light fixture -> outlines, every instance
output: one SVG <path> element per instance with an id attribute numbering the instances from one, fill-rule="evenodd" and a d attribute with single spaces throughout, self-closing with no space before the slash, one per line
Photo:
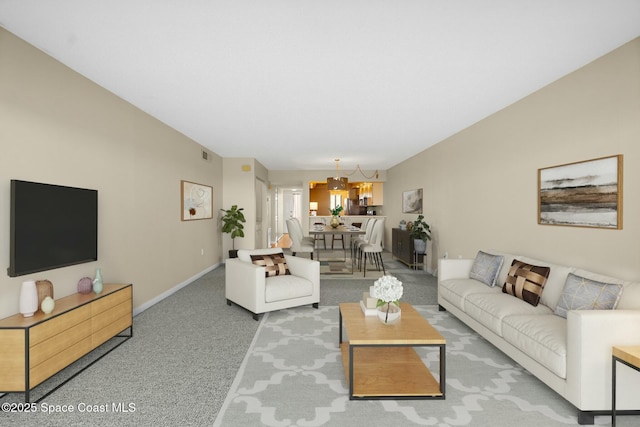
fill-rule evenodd
<path id="1" fill-rule="evenodd" d="M 327 177 L 327 186 L 330 191 L 347 191 L 348 177 L 340 177 L 340 172 L 339 163 L 340 159 L 335 159 L 336 165 L 336 177 Z M 375 170 L 374 174 L 370 176 L 365 175 L 358 163 L 355 170 L 350 173 L 346 173 L 349 177 L 359 171 L 366 179 L 372 179 L 375 177 L 377 180 L 379 176 L 378 170 Z"/>
<path id="2" fill-rule="evenodd" d="M 344 177 L 345 178 L 340 178 L 339 165 L 339 159 L 335 159 L 336 165 L 336 177 L 327 177 L 327 186 L 330 191 L 347 191 L 348 178 Z"/>

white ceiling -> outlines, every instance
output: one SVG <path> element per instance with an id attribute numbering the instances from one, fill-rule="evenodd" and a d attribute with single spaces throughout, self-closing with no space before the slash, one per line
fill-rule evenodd
<path id="1" fill-rule="evenodd" d="M 269 169 L 280 170 L 335 169 L 334 158 L 340 158 L 341 169 L 387 169 L 406 159 L 640 35 L 640 0 L 135 0 L 0 0 L 0 25 L 90 79 L 223 157 L 254 157 Z"/>

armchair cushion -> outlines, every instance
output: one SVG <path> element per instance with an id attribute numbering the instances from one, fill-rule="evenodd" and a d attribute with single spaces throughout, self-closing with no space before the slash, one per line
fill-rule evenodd
<path id="1" fill-rule="evenodd" d="M 276 253 L 272 254 L 250 255 L 253 264 L 265 267 L 265 277 L 270 277 L 282 275 L 290 275 L 291 273 L 287 265 L 285 257 L 283 253 Z"/>
<path id="2" fill-rule="evenodd" d="M 313 296 L 313 283 L 310 281 L 300 277 L 290 275 L 288 276 L 275 276 L 268 279 L 265 286 L 265 294 L 264 298 L 266 303 L 290 300 L 297 298 Z"/>

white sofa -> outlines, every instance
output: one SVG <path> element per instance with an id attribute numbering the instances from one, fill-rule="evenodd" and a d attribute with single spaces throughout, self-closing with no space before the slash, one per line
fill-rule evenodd
<path id="1" fill-rule="evenodd" d="M 234 303 L 252 312 L 255 320 L 259 319 L 259 314 L 271 311 L 310 304 L 317 309 L 320 301 L 320 271 L 319 262 L 303 258 L 287 255 L 283 255 L 291 275 L 277 275 L 270 277 L 266 277 L 266 267 L 254 264 L 251 259 L 252 255 L 284 254 L 281 248 L 268 249 L 238 250 L 238 258 L 226 259 L 225 268 L 225 294 L 228 306 Z"/>
<path id="2" fill-rule="evenodd" d="M 493 288 L 469 276 L 475 259 L 440 259 L 438 270 L 438 302 L 441 309 L 449 311 L 567 400 L 578 409 L 578 423 L 593 424 L 595 415 L 611 414 L 612 345 L 637 345 L 640 341 L 640 283 L 620 280 L 579 269 L 497 251 L 482 251 L 505 257 Z M 599 282 L 619 284 L 623 286 L 616 308 L 611 310 L 570 310 L 565 318 L 554 313 L 569 273 Z M 501 290 L 514 259 L 534 265 L 550 267 L 550 273 L 536 307 Z M 616 410 L 640 411 L 640 373 L 618 363 Z"/>

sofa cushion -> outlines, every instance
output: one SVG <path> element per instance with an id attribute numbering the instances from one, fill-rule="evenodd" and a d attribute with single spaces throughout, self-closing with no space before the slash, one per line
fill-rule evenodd
<path id="1" fill-rule="evenodd" d="M 469 273 L 469 278 L 475 279 L 491 287 L 495 286 L 497 276 L 500 271 L 504 258 L 503 256 L 489 254 L 479 250 Z"/>
<path id="2" fill-rule="evenodd" d="M 605 283 L 589 279 L 573 274 L 569 274 L 566 280 L 563 293 L 562 293 L 554 313 L 566 319 L 568 310 L 593 310 L 597 309 L 602 310 L 614 309 L 618 303 L 623 287 L 621 284 L 617 284 Z"/>
<path id="3" fill-rule="evenodd" d="M 543 267 L 525 263 L 514 259 L 503 287 L 503 292 L 516 297 L 534 306 L 537 306 L 548 276 L 550 271 L 549 267 Z"/>
<path id="4" fill-rule="evenodd" d="M 279 301 L 308 296 L 311 296 L 313 291 L 313 285 L 311 281 L 300 277 L 289 275 L 283 275 L 279 276 L 274 276 L 266 279 L 265 288 L 265 302 L 269 303 Z"/>
<path id="5" fill-rule="evenodd" d="M 547 368 L 555 374 L 562 378 L 566 378 L 567 332 L 566 319 L 552 314 L 546 315 L 516 315 L 506 316 L 503 320 L 502 332 L 505 340 Z"/>
<path id="6" fill-rule="evenodd" d="M 542 305 L 534 306 L 510 295 L 500 292 L 492 293 L 479 293 L 469 294 L 464 301 L 464 309 L 467 314 L 500 336 L 502 336 L 502 322 L 505 317 L 510 315 L 523 314 L 537 315 L 542 314 L 552 314 L 552 311 L 547 307 Z M 500 291 L 500 287 L 495 289 Z"/>
<path id="7" fill-rule="evenodd" d="M 574 274 L 582 277 L 593 280 L 606 283 L 614 283 L 623 285 L 623 290 L 618 304 L 616 309 L 623 310 L 636 310 L 640 309 L 640 283 L 636 282 L 626 281 L 580 269 L 575 269 Z"/>
<path id="8" fill-rule="evenodd" d="M 474 279 L 464 278 L 452 279 L 444 280 L 439 283 L 438 292 L 440 297 L 451 303 L 455 306 L 464 311 L 465 311 L 464 301 L 467 296 L 474 293 L 485 293 L 500 294 L 502 289 L 498 287 L 490 288 L 486 286 Z"/>
<path id="9" fill-rule="evenodd" d="M 550 272 L 544 287 L 544 290 L 540 298 L 540 303 L 545 305 L 554 310 L 557 304 L 564 287 L 567 275 L 575 270 L 573 267 L 566 266 L 523 256 L 518 256 L 518 260 L 526 263 L 550 268 Z"/>
<path id="10" fill-rule="evenodd" d="M 276 253 L 274 254 L 250 255 L 253 264 L 265 267 L 265 277 L 271 277 L 281 275 L 291 275 L 290 270 L 289 270 L 283 253 Z"/>
<path id="11" fill-rule="evenodd" d="M 512 254 L 505 252 L 492 249 L 488 249 L 490 250 L 485 250 L 485 252 L 493 255 L 503 256 L 503 262 L 499 272 L 496 278 L 496 284 L 501 287 L 505 282 L 513 260 L 517 258 L 517 255 Z"/>

